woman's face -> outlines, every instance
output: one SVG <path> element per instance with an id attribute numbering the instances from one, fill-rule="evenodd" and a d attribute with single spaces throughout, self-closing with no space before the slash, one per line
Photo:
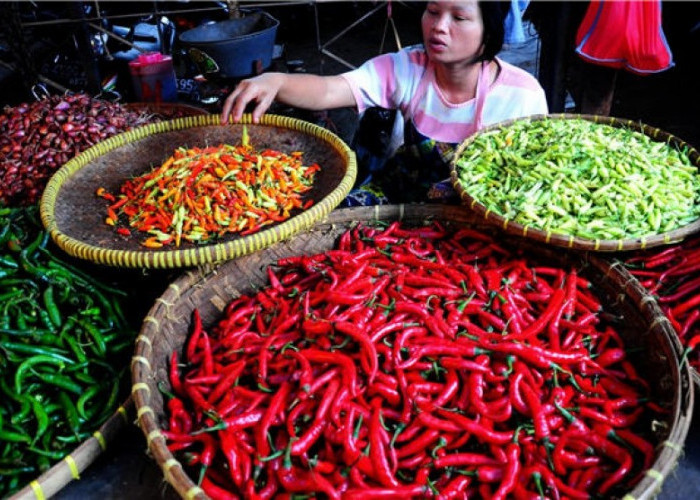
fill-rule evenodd
<path id="1" fill-rule="evenodd" d="M 422 18 L 422 31 L 425 48 L 431 60 L 442 63 L 474 62 L 483 50 L 483 43 L 484 27 L 480 9 L 476 0 L 444 0 L 429 2 Z"/>

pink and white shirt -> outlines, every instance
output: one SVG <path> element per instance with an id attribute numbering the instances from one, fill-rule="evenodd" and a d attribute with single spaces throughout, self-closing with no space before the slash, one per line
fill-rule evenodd
<path id="1" fill-rule="evenodd" d="M 342 75 L 350 85 L 360 113 L 370 107 L 376 106 L 399 110 L 405 120 L 411 119 L 418 132 L 437 141 L 457 144 L 480 128 L 505 120 L 536 114 L 546 114 L 548 109 L 544 92 L 537 80 L 526 71 L 496 58 L 501 70 L 485 94 L 483 107 L 477 105 L 476 98 L 460 103 L 451 103 L 445 98 L 435 81 L 434 67 L 429 61 L 426 53 L 420 44 L 394 53 L 384 54 L 369 60 L 360 67 Z M 482 108 L 478 117 L 478 108 Z"/>

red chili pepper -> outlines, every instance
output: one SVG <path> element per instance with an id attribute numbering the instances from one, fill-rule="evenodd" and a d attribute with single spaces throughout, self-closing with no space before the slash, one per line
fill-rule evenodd
<path id="1" fill-rule="evenodd" d="M 673 315 L 677 318 L 681 316 L 684 313 L 689 310 L 700 306 L 700 293 L 691 298 L 676 306 L 672 308 Z"/>
<path id="2" fill-rule="evenodd" d="M 538 318 L 535 322 L 529 325 L 518 335 L 513 334 L 508 337 L 513 340 L 516 339 L 520 340 L 528 339 L 537 335 L 542 332 L 547 325 L 558 313 L 564 304 L 564 298 L 565 294 L 563 290 L 556 289 L 547 308 Z"/>
<path id="3" fill-rule="evenodd" d="M 536 392 L 532 389 L 528 383 L 524 382 L 520 385 L 523 396 L 533 420 L 535 431 L 535 436 L 539 439 L 548 442 L 550 436 L 550 432 L 547 421 L 546 416 L 543 411 L 541 402 Z"/>
<path id="4" fill-rule="evenodd" d="M 177 351 L 173 351 L 171 355 L 169 374 L 170 383 L 173 390 L 176 395 L 182 396 L 184 393 L 183 385 L 180 378 L 180 373 L 178 363 L 178 355 Z"/>
<path id="5" fill-rule="evenodd" d="M 245 360 L 240 360 L 227 367 L 223 377 L 216 385 L 213 390 L 209 395 L 207 399 L 210 404 L 215 405 L 220 398 L 235 385 L 235 382 L 239 377 L 245 367 Z"/>
<path id="6" fill-rule="evenodd" d="M 237 500 L 241 497 L 225 489 L 218 486 L 214 483 L 208 478 L 204 477 L 202 481 L 201 486 L 204 491 L 208 496 L 214 500 Z"/>
<path id="7" fill-rule="evenodd" d="M 515 443 L 509 443 L 506 447 L 507 464 L 503 473 L 503 478 L 501 483 L 491 498 L 494 500 L 504 500 L 508 494 L 514 490 L 520 468 L 520 446 Z"/>
<path id="8" fill-rule="evenodd" d="M 372 410 L 370 415 L 369 430 L 370 457 L 377 480 L 385 487 L 398 487 L 399 485 L 390 468 L 384 447 L 382 436 L 383 431 L 380 421 L 381 409 L 379 400 L 375 399 L 372 404 Z"/>
<path id="9" fill-rule="evenodd" d="M 466 430 L 472 434 L 478 439 L 484 442 L 498 444 L 505 444 L 509 442 L 513 439 L 513 431 L 497 431 L 489 429 L 482 425 L 464 416 L 441 409 L 437 409 L 437 413 L 450 421 L 454 422 L 462 431 Z"/>
<path id="10" fill-rule="evenodd" d="M 655 454 L 654 446 L 650 442 L 628 429 L 622 429 L 618 429 L 614 431 L 619 437 L 637 449 L 643 454 L 644 458 L 643 470 L 647 470 L 651 468 Z"/>
<path id="11" fill-rule="evenodd" d="M 356 489 L 350 489 L 344 492 L 342 496 L 343 500 L 365 500 L 369 498 L 373 499 L 398 500 L 424 495 L 425 486 L 415 485 L 413 486 L 408 486 L 389 488 L 371 488 L 371 487 Z"/>
<path id="12" fill-rule="evenodd" d="M 615 363 L 620 362 L 626 358 L 626 354 L 624 349 L 620 348 L 608 348 L 597 357 L 596 358 L 596 363 L 601 367 L 605 368 Z"/>
<path id="13" fill-rule="evenodd" d="M 581 435 L 581 439 L 587 442 L 604 454 L 616 461 L 619 465 L 618 469 L 611 475 L 598 487 L 601 494 L 605 494 L 614 486 L 619 483 L 626 474 L 631 470 L 633 462 L 630 454 L 622 448 L 612 443 L 603 437 L 595 433 L 590 432 Z"/>
<path id="14" fill-rule="evenodd" d="M 670 295 L 661 293 L 657 300 L 661 304 L 677 302 L 682 299 L 687 295 L 692 294 L 697 294 L 700 290 L 700 275 L 690 280 L 683 283 L 676 289 L 674 293 Z"/>
<path id="15" fill-rule="evenodd" d="M 184 392 L 187 396 L 194 404 L 196 413 L 201 413 L 213 410 L 213 407 L 206 400 L 203 395 L 198 388 L 196 384 L 189 383 L 186 379 L 183 384 Z"/>
<path id="16" fill-rule="evenodd" d="M 277 470 L 277 478 L 281 486 L 290 492 L 297 492 L 301 493 L 316 492 L 324 493 L 330 500 L 341 500 L 341 495 L 323 475 L 311 473 L 297 467 L 282 467 Z"/>
<path id="17" fill-rule="evenodd" d="M 684 338 L 685 339 L 700 317 L 700 307 L 699 309 L 695 309 L 689 313 L 683 322 L 681 330 L 677 333 L 682 342 Z"/>
<path id="18" fill-rule="evenodd" d="M 219 431 L 219 438 L 221 442 L 221 449 L 227 461 L 229 473 L 232 481 L 239 489 L 242 489 L 244 483 L 248 478 L 244 477 L 240 458 L 241 454 L 237 445 L 237 440 L 233 432 L 223 431 Z"/>
<path id="19" fill-rule="evenodd" d="M 310 348 L 299 352 L 311 361 L 340 365 L 343 372 L 344 383 L 350 390 L 351 395 L 357 395 L 357 375 L 355 365 L 351 358 L 338 352 L 328 352 Z"/>
<path id="20" fill-rule="evenodd" d="M 255 439 L 257 449 L 260 456 L 268 456 L 270 450 L 267 438 L 268 431 L 274 420 L 285 407 L 287 397 L 290 391 L 290 385 L 285 382 L 278 389 L 271 399 L 270 404 L 266 410 L 256 430 Z"/>
<path id="21" fill-rule="evenodd" d="M 170 430 L 177 433 L 189 434 L 192 430 L 192 420 L 189 414 L 185 408 L 182 400 L 177 397 L 171 397 L 167 404 L 168 411 L 170 412 Z"/>
<path id="22" fill-rule="evenodd" d="M 540 368 L 550 368 L 552 363 L 563 364 L 567 364 L 579 362 L 586 359 L 586 353 L 577 351 L 569 352 L 558 352 L 545 349 L 541 347 L 522 343 L 516 343 L 506 342 L 498 343 L 490 342 L 486 345 L 489 350 L 491 350 L 515 355 Z"/>
<path id="23" fill-rule="evenodd" d="M 365 352 L 365 357 L 369 365 L 368 378 L 368 384 L 372 384 L 372 383 L 376 376 L 378 368 L 377 353 L 374 344 L 366 332 L 361 330 L 351 323 L 343 321 L 334 323 L 334 327 L 339 331 L 353 338 L 361 347 Z"/>
<path id="24" fill-rule="evenodd" d="M 212 353 L 210 340 L 208 334 L 203 330 L 201 336 L 201 341 L 203 345 L 203 361 L 202 366 L 204 375 L 206 376 L 213 375 L 214 371 L 214 362 Z"/>
<path id="25" fill-rule="evenodd" d="M 196 351 L 198 342 L 203 331 L 203 328 L 199 311 L 196 307 L 193 311 L 193 330 L 188 341 L 186 353 L 187 353 L 187 361 L 193 361 L 196 356 Z"/>
<path id="26" fill-rule="evenodd" d="M 319 405 L 317 412 L 311 425 L 303 435 L 299 439 L 294 441 L 291 447 L 291 455 L 300 455 L 306 453 L 309 449 L 318 439 L 328 424 L 327 416 L 339 387 L 339 382 L 333 379 L 328 386 L 322 400 Z"/>
<path id="27" fill-rule="evenodd" d="M 461 453 L 448 454 L 434 459 L 433 465 L 437 468 L 471 466 L 481 466 L 485 465 L 496 466 L 500 465 L 500 462 L 492 457 L 476 453 L 461 452 Z"/>

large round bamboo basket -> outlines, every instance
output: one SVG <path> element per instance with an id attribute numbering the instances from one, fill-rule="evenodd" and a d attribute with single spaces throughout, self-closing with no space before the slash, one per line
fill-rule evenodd
<path id="1" fill-rule="evenodd" d="M 477 214 L 480 218 L 507 233 L 543 244 L 579 250 L 602 252 L 615 252 L 648 248 L 675 243 L 700 230 L 700 220 L 667 232 L 636 238 L 614 240 L 590 239 L 579 236 L 543 230 L 535 227 L 520 224 L 495 213 L 469 194 L 460 182 L 458 170 L 453 160 L 451 167 L 451 180 L 463 203 Z M 692 163 L 700 168 L 700 152 L 679 138 L 662 130 L 635 121 L 605 116 L 569 114 L 539 115 L 518 119 L 504 121 L 485 128 L 481 131 L 483 133 L 504 128 L 517 121 L 560 120 L 582 119 L 619 128 L 624 128 L 639 132 L 650 137 L 655 141 L 667 143 L 681 149 L 686 149 Z M 454 158 L 459 158 L 462 153 L 480 134 L 476 134 L 462 142 L 456 150 Z"/>
<path id="2" fill-rule="evenodd" d="M 80 474 L 114 443 L 119 433 L 126 425 L 131 423 L 134 411 L 133 399 L 129 397 L 102 426 L 94 432 L 92 436 L 81 444 L 73 451 L 52 467 L 9 498 L 13 500 L 41 500 L 52 497 L 72 481 L 80 479 Z"/>
<path id="3" fill-rule="evenodd" d="M 673 332 L 671 338 L 678 353 L 681 359 L 689 354 L 685 352 L 685 347 L 679 337 L 680 334 L 673 325 L 673 323 L 663 311 L 654 298 L 654 307 L 658 308 L 659 320 L 667 323 L 668 328 Z M 634 282 L 636 288 L 643 290 L 647 294 L 651 295 L 646 289 L 632 273 L 626 265 L 624 258 L 618 256 L 615 260 L 613 264 L 619 272 L 627 277 L 626 279 L 630 284 Z M 696 368 L 691 365 L 690 371 L 696 388 L 700 388 L 700 374 Z M 687 299 L 679 299 L 674 302 L 675 305 L 680 305 Z M 692 329 L 687 338 L 692 338 Z"/>
<path id="4" fill-rule="evenodd" d="M 312 229 L 284 242 L 243 258 L 227 262 L 207 275 L 191 270 L 174 282 L 156 302 L 145 319 L 137 341 L 132 366 L 133 396 L 136 402 L 138 422 L 147 440 L 148 447 L 167 480 L 183 498 L 206 498 L 205 494 L 188 475 L 182 464 L 169 452 L 161 430 L 164 420 L 164 401 L 158 387 L 159 382 L 168 384 L 168 360 L 172 351 L 181 349 L 189 331 L 192 312 L 197 307 L 205 329 L 215 323 L 231 300 L 266 283 L 266 266 L 280 258 L 321 252 L 332 248 L 338 236 L 358 222 L 403 220 L 407 224 L 419 225 L 432 220 L 439 221 L 448 227 L 472 227 L 488 230 L 473 214 L 468 214 L 460 207 L 430 205 L 406 206 L 400 205 L 356 208 L 336 210 Z M 693 405 L 692 383 L 687 367 L 679 368 L 677 353 L 672 343 L 667 322 L 661 321 L 654 303 L 634 281 L 617 272 L 616 266 L 594 256 L 587 258 L 543 248 L 545 258 L 563 262 L 576 258 L 586 272 L 587 278 L 597 285 L 606 303 L 618 314 L 624 315 L 625 320 L 620 326 L 626 341 L 639 347 L 643 352 L 633 359 L 644 368 L 639 372 L 656 374 L 649 382 L 653 388 L 653 396 L 671 408 L 668 421 L 660 425 L 655 458 L 652 467 L 625 498 L 629 500 L 653 498 L 678 460 L 690 423 Z M 521 239 L 504 243 L 523 244 Z"/>
<path id="5" fill-rule="evenodd" d="M 239 124 L 220 125 L 220 115 L 197 115 L 146 125 L 107 139 L 70 160 L 50 179 L 40 204 L 42 221 L 58 246 L 72 256 L 108 266 L 140 268 L 181 268 L 224 261 L 257 251 L 309 227 L 326 215 L 341 202 L 353 185 L 356 174 L 356 156 L 339 137 L 326 129 L 298 119 L 265 114 L 258 124 L 253 124 L 251 115 L 245 115 Z M 309 209 L 293 211 L 289 219 L 265 227 L 259 231 L 245 236 L 230 234 L 204 245 L 184 243 L 176 249 L 163 248 L 151 249 L 144 247 L 134 238 L 121 237 L 105 222 L 106 204 L 95 193 L 99 186 L 111 193 L 118 193 L 121 185 L 127 178 L 142 174 L 154 165 L 160 165 L 178 146 L 213 145 L 222 143 L 240 144 L 245 126 L 251 143 L 257 149 L 273 149 L 288 153 L 301 150 L 305 164 L 317 163 L 320 167 L 311 190 L 303 196 L 315 202 Z"/>

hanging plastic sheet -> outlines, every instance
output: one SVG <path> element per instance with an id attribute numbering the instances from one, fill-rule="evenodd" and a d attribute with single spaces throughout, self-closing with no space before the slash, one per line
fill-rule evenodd
<path id="1" fill-rule="evenodd" d="M 593 0 L 589 5 L 576 36 L 576 52 L 585 60 L 592 63 L 625 70 L 642 75 L 660 72 L 673 67 L 672 54 L 662 29 L 661 0 L 645 1 Z"/>

